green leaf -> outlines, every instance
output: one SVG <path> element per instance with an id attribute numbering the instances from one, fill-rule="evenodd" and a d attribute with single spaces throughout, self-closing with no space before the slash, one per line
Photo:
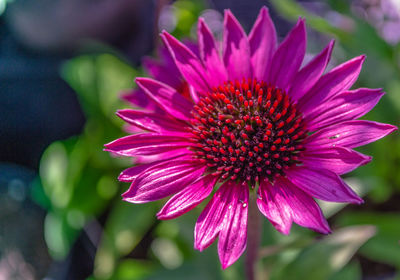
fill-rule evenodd
<path id="1" fill-rule="evenodd" d="M 152 203 L 140 205 L 131 204 L 127 202 L 118 199 L 112 206 L 111 211 L 107 220 L 101 242 L 98 248 L 95 260 L 95 276 L 101 279 L 108 279 L 114 272 L 119 258 L 126 255 L 132 251 L 141 240 L 155 222 L 156 204 Z"/>
<path id="2" fill-rule="evenodd" d="M 151 275 L 153 271 L 154 267 L 150 262 L 138 260 L 128 259 L 127 259 L 118 263 L 117 267 L 116 267 L 114 275 L 109 278 L 113 279 L 124 280 L 137 280 L 144 279 Z"/>
<path id="3" fill-rule="evenodd" d="M 361 279 L 362 277 L 361 272 L 361 268 L 358 262 L 353 261 L 348 264 L 339 271 L 329 278 L 329 280 L 352 280 Z"/>
<path id="4" fill-rule="evenodd" d="M 400 228 L 400 216 L 396 213 L 386 213 L 365 212 L 361 213 L 348 213 L 344 215 L 338 220 L 338 224 L 343 225 L 362 225 L 366 224 L 373 225 L 377 228 L 377 234 L 373 237 L 360 249 L 360 253 L 369 258 L 387 264 L 396 266 L 400 269 L 400 248 L 399 244 Z"/>
<path id="5" fill-rule="evenodd" d="M 307 247 L 299 253 L 295 259 L 281 270 L 273 271 L 270 279 L 283 279 L 287 280 L 294 279 L 302 279 L 325 280 L 332 276 L 346 265 L 358 249 L 362 245 L 375 234 L 375 228 L 372 226 L 355 226 L 351 227 L 348 227 L 337 230 L 332 234 L 323 238 L 323 239 Z"/>

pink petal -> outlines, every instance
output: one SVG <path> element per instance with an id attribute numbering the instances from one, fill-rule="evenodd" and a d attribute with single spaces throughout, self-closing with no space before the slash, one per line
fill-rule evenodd
<path id="1" fill-rule="evenodd" d="M 252 78 L 251 74 L 250 51 L 249 43 L 246 35 L 243 29 L 238 21 L 231 12 L 230 10 L 225 10 L 224 24 L 223 51 L 223 60 L 230 80 L 241 80 L 244 78 Z"/>
<path id="2" fill-rule="evenodd" d="M 182 83 L 182 77 L 179 71 L 176 67 L 173 61 L 169 64 L 164 65 L 154 59 L 149 57 L 145 57 L 142 61 L 143 66 L 146 70 L 149 75 L 156 80 L 166 84 L 172 87 L 177 90 Z"/>
<path id="3" fill-rule="evenodd" d="M 207 75 L 209 84 L 216 87 L 220 85 L 227 81 L 227 75 L 225 67 L 220 57 L 219 52 L 214 37 L 212 33 L 202 18 L 200 18 L 198 22 L 198 38 L 199 44 L 200 56 L 204 64 L 207 71 Z"/>
<path id="4" fill-rule="evenodd" d="M 295 76 L 292 83 L 289 92 L 290 97 L 291 96 L 292 100 L 297 101 L 318 81 L 320 77 L 323 73 L 330 59 L 332 51 L 334 44 L 334 40 L 332 40 L 325 49 L 310 62 L 299 71 Z"/>
<path id="5" fill-rule="evenodd" d="M 286 173 L 289 180 L 309 195 L 322 200 L 334 202 L 346 202 L 359 204 L 363 202 L 363 201 L 337 174 L 325 169 L 309 168 L 305 166 L 289 168 Z"/>
<path id="6" fill-rule="evenodd" d="M 139 164 L 138 165 L 128 168 L 122 171 L 117 179 L 123 182 L 132 182 L 140 174 L 145 170 L 160 163 L 162 159 L 163 160 L 174 158 L 178 158 L 182 160 L 191 158 L 193 152 L 186 149 L 184 150 L 178 150 L 170 151 L 167 153 L 155 156 L 152 161 L 140 162 L 140 158 L 145 156 L 135 157 L 135 164 Z"/>
<path id="7" fill-rule="evenodd" d="M 224 269 L 228 267 L 236 261 L 242 254 L 246 248 L 247 236 L 248 201 L 248 196 L 249 196 L 247 183 L 240 185 L 230 180 L 224 186 L 228 188 L 232 188 L 232 195 L 229 200 L 226 200 L 225 206 L 227 209 L 222 225 L 219 236 L 218 247 L 218 252 L 222 267 Z"/>
<path id="8" fill-rule="evenodd" d="M 136 78 L 136 82 L 143 91 L 155 102 L 163 109 L 174 117 L 186 121 L 191 118 L 190 110 L 191 112 L 193 105 L 174 89 L 165 84 L 156 81 L 148 78 Z"/>
<path id="9" fill-rule="evenodd" d="M 158 133 L 169 131 L 177 132 L 181 132 L 185 133 L 184 128 L 187 126 L 183 123 L 176 119 L 170 118 L 168 116 L 164 116 L 157 113 L 153 113 L 128 109 L 127 109 L 117 111 L 117 115 L 126 122 L 146 130 L 156 132 L 160 132 Z"/>
<path id="10" fill-rule="evenodd" d="M 134 160 L 135 164 L 144 164 L 151 163 L 157 161 L 166 160 L 174 157 L 181 156 L 181 157 L 186 156 L 193 156 L 194 152 L 186 148 L 179 148 L 181 149 L 168 150 L 164 152 L 153 155 L 150 155 L 136 156 Z"/>
<path id="11" fill-rule="evenodd" d="M 124 182 L 131 182 L 136 179 L 137 176 L 145 170 L 151 166 L 159 164 L 159 162 L 151 162 L 153 163 L 144 164 L 136 166 L 131 167 L 126 169 L 122 171 L 118 177 L 118 180 Z"/>
<path id="12" fill-rule="evenodd" d="M 145 109 L 149 111 L 164 113 L 164 111 L 160 108 L 158 104 L 148 97 L 146 93 L 142 90 L 139 88 L 128 92 L 122 93 L 121 98 L 123 100 L 129 103 L 135 107 L 140 107 L 137 109 Z"/>
<path id="13" fill-rule="evenodd" d="M 306 227 L 318 232 L 326 234 L 331 232 L 329 226 L 318 205 L 311 197 L 288 180 L 282 177 L 278 177 L 273 185 L 266 181 L 261 182 L 258 192 L 259 196 L 257 203 L 259 209 L 271 222 L 277 230 L 286 235 L 290 233 L 292 222 L 294 222 L 303 227 Z"/>
<path id="14" fill-rule="evenodd" d="M 340 65 L 333 69 L 329 72 L 320 78 L 318 82 L 299 100 L 298 107 L 304 114 L 323 103 L 328 100 L 334 97 L 339 93 L 343 91 L 348 90 L 354 83 L 357 79 L 361 70 L 363 63 L 365 59 L 365 56 L 359 56 Z"/>
<path id="15" fill-rule="evenodd" d="M 273 53 L 276 48 L 277 37 L 275 27 L 269 15 L 268 9 L 264 6 L 260 11 L 260 12 L 249 35 L 249 41 L 251 56 L 251 62 L 253 69 L 254 77 L 259 80 L 265 80 L 271 63 Z"/>
<path id="16" fill-rule="evenodd" d="M 199 177 L 204 171 L 206 167 L 197 165 L 192 159 L 186 159 L 182 160 L 176 159 L 171 159 L 149 167 L 136 177 L 128 191 L 123 194 L 123 200 L 133 203 L 144 203 L 161 199 L 178 192 L 189 185 Z"/>
<path id="17" fill-rule="evenodd" d="M 346 121 L 320 130 L 305 139 L 305 143 L 307 147 L 324 148 L 338 146 L 353 148 L 359 147 L 378 140 L 395 131 L 397 127 L 387 124 L 363 120 L 353 120 L 351 121 Z"/>
<path id="18" fill-rule="evenodd" d="M 295 27 L 291 31 L 280 45 L 276 51 L 272 59 L 269 75 L 267 81 L 273 85 L 279 88 L 286 90 L 299 69 L 302 63 L 305 54 L 306 46 L 306 33 L 305 24 L 304 20 L 300 18 Z"/>
<path id="19" fill-rule="evenodd" d="M 191 136 L 188 134 L 185 139 L 182 135 L 178 136 L 174 134 L 170 135 L 163 135 L 152 133 L 145 133 L 143 134 L 139 134 L 126 136 L 113 141 L 105 145 L 105 151 L 113 152 L 119 155 L 126 156 L 151 155 L 169 151 L 171 150 L 194 146 L 195 144 L 188 141 L 187 138 Z"/>
<path id="20" fill-rule="evenodd" d="M 307 149 L 302 153 L 300 161 L 306 166 L 313 170 L 314 168 L 321 169 L 326 169 L 340 175 L 347 173 L 357 168 L 362 165 L 366 164 L 370 162 L 372 158 L 357 152 L 351 149 L 342 147 L 330 147 L 332 148 L 318 149 L 319 150 Z"/>
<path id="21" fill-rule="evenodd" d="M 363 88 L 352 91 L 343 92 L 332 99 L 322 104 L 309 112 L 305 118 L 307 122 L 307 128 L 312 131 L 327 126 L 344 121 L 356 119 L 368 113 L 379 101 L 384 94 L 380 89 L 372 89 Z"/>
<path id="22" fill-rule="evenodd" d="M 207 80 L 207 76 L 204 68 L 201 62 L 195 54 L 188 48 L 167 32 L 163 30 L 161 37 L 167 47 L 175 60 L 176 65 L 185 79 L 190 84 L 195 87 L 196 90 L 202 93 L 209 91 L 209 86 Z"/>
<path id="23" fill-rule="evenodd" d="M 158 219 L 163 219 L 161 220 L 176 218 L 189 211 L 195 207 L 199 204 L 211 193 L 216 182 L 218 177 L 211 175 L 206 176 L 202 177 L 197 180 L 189 186 L 185 188 L 181 191 L 173 196 L 164 206 L 157 214 Z"/>
<path id="24" fill-rule="evenodd" d="M 236 186 L 232 181 L 227 181 L 218 189 L 197 220 L 194 233 L 194 247 L 201 251 L 208 247 L 215 239 L 220 231 L 222 227 L 225 215 L 227 215 L 228 209 L 228 205 L 237 194 L 235 194 Z"/>

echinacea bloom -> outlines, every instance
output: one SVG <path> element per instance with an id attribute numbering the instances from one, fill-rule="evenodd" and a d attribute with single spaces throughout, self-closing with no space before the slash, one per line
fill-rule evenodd
<path id="1" fill-rule="evenodd" d="M 131 157 L 161 155 L 156 161 L 125 169 L 118 178 L 122 181 L 132 182 L 128 191 L 123 194 L 123 200 L 134 203 L 144 203 L 172 196 L 157 215 L 159 219 L 173 219 L 194 208 L 216 190 L 197 221 L 194 234 L 194 247 L 199 250 L 205 249 L 218 237 L 218 251 L 222 267 L 226 268 L 238 259 L 246 248 L 249 193 L 257 192 L 257 205 L 261 213 L 283 234 L 289 234 L 293 222 L 321 233 L 330 233 L 330 228 L 314 198 L 334 202 L 362 203 L 361 199 L 339 176 L 369 162 L 371 158 L 352 149 L 377 140 L 395 130 L 395 126 L 364 120 L 356 120 L 373 108 L 384 93 L 379 89 L 364 88 L 349 90 L 358 77 L 365 57 L 357 57 L 340 65 L 324 74 L 333 46 L 333 41 L 308 64 L 301 67 L 306 49 L 306 32 L 304 20 L 300 19 L 281 44 L 277 45 L 276 31 L 266 8 L 262 8 L 250 34 L 246 35 L 241 26 L 229 10 L 225 12 L 222 51 L 204 21 L 200 19 L 198 25 L 198 40 L 199 56 L 165 31 L 161 36 L 182 76 L 192 90 L 185 96 L 164 82 L 148 78 L 137 78 L 136 82 L 150 101 L 163 110 L 162 114 L 146 110 L 121 110 L 117 114 L 127 122 L 147 131 L 118 139 L 106 145 L 106 150 L 119 155 Z"/>

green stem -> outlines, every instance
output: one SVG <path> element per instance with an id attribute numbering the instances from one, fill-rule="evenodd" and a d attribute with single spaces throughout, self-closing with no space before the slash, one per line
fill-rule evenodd
<path id="1" fill-rule="evenodd" d="M 250 194 L 248 206 L 249 206 L 248 212 L 247 241 L 247 247 L 245 265 L 246 275 L 248 280 L 255 280 L 255 274 L 256 276 L 255 270 L 258 258 L 258 251 L 260 243 L 262 227 L 261 216 L 257 206 L 257 195 L 255 191 L 251 191 Z"/>

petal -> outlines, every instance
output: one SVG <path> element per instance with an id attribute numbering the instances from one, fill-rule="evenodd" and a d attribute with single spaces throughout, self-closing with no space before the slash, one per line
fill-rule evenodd
<path id="1" fill-rule="evenodd" d="M 304 143 L 309 147 L 323 148 L 339 146 L 351 148 L 355 148 L 376 141 L 397 130 L 397 127 L 389 124 L 385 124 L 371 121 L 361 120 L 354 120 L 340 123 L 320 130 L 306 138 Z"/>
<path id="2" fill-rule="evenodd" d="M 138 127 L 146 130 L 160 133 L 168 131 L 182 132 L 185 133 L 184 129 L 185 127 L 185 123 L 183 123 L 178 120 L 165 116 L 155 113 L 140 111 L 129 109 L 126 109 L 117 111 L 117 115 L 122 119 L 128 123 L 134 125 Z"/>
<path id="3" fill-rule="evenodd" d="M 365 56 L 359 56 L 340 65 L 333 69 L 329 72 L 320 78 L 318 82 L 299 100 L 298 107 L 304 114 L 328 100 L 332 98 L 341 92 L 349 89 L 354 83 L 357 79 L 361 70 L 363 63 L 365 59 Z"/>
<path id="4" fill-rule="evenodd" d="M 178 192 L 197 179 L 204 171 L 206 167 L 198 165 L 190 159 L 176 160 L 178 159 L 171 159 L 173 160 L 164 161 L 158 164 L 151 166 L 143 171 L 140 175 L 138 175 L 131 185 L 128 191 L 123 194 L 123 200 L 133 203 L 144 203 L 161 199 Z"/>
<path id="5" fill-rule="evenodd" d="M 231 188 L 231 181 L 229 181 L 224 184 L 218 189 L 200 215 L 197 221 L 195 226 L 194 237 L 194 245 L 195 249 L 202 251 L 210 245 L 214 241 L 221 229 L 224 218 L 228 211 L 228 205 L 232 199 L 233 196 L 235 196 L 235 186 Z"/>
<path id="6" fill-rule="evenodd" d="M 186 149 L 184 150 L 174 150 L 172 153 L 171 150 L 168 154 L 168 158 L 167 156 L 163 157 L 164 158 L 159 157 L 152 160 L 153 161 L 148 161 L 144 163 L 139 163 L 138 157 L 136 158 L 135 159 L 135 163 L 139 165 L 128 168 L 122 171 L 118 177 L 118 180 L 124 182 L 131 182 L 140 174 L 147 169 L 151 167 L 160 163 L 162 158 L 163 159 L 164 160 L 174 158 L 181 158 L 179 159 L 189 158 L 193 152 L 190 151 Z"/>
<path id="7" fill-rule="evenodd" d="M 227 75 L 225 67 L 220 57 L 219 53 L 214 37 L 212 33 L 202 18 L 200 18 L 198 22 L 198 38 L 199 44 L 200 56 L 204 64 L 207 71 L 207 75 L 209 84 L 216 87 L 220 85 L 227 81 Z"/>
<path id="8" fill-rule="evenodd" d="M 294 222 L 303 227 L 306 227 L 318 232 L 326 234 L 331 232 L 328 224 L 320 208 L 313 198 L 308 195 L 288 180 L 282 177 L 278 177 L 273 185 L 266 181 L 262 182 L 258 191 L 259 197 L 257 200 L 257 204 L 261 212 L 268 218 L 278 231 L 284 234 L 289 234 L 292 222 Z"/>
<path id="9" fill-rule="evenodd" d="M 159 62 L 153 59 L 154 58 L 145 57 L 142 61 L 143 66 L 146 70 L 149 75 L 156 80 L 166 84 L 176 89 L 178 89 L 182 82 L 182 77 L 179 71 L 173 62 L 171 64 L 163 65 Z"/>
<path id="10" fill-rule="evenodd" d="M 188 156 L 194 156 L 194 152 L 186 148 L 179 148 L 181 149 L 168 150 L 164 152 L 156 154 L 157 155 L 146 155 L 136 156 L 134 160 L 135 164 L 144 164 L 151 163 L 157 161 L 165 160 L 170 159 L 174 157 L 181 156 L 179 157 Z"/>
<path id="11" fill-rule="evenodd" d="M 267 81 L 273 85 L 279 88 L 286 90 L 299 69 L 302 63 L 305 54 L 306 46 L 306 33 L 305 24 L 304 20 L 300 18 L 295 27 L 291 31 L 280 45 L 276 51 L 272 59 L 271 66 L 268 77 Z"/>
<path id="12" fill-rule="evenodd" d="M 260 12 L 249 35 L 249 41 L 251 57 L 251 62 L 253 69 L 254 77 L 259 80 L 265 80 L 271 63 L 273 52 L 275 51 L 277 42 L 277 37 L 275 27 L 269 15 L 268 9 L 264 6 L 260 11 Z"/>
<path id="13" fill-rule="evenodd" d="M 225 206 L 228 210 L 223 221 L 219 237 L 218 246 L 218 252 L 222 267 L 224 269 L 234 263 L 242 254 L 246 248 L 247 236 L 248 201 L 248 196 L 249 196 L 247 183 L 240 185 L 230 180 L 224 186 L 228 188 L 232 188 L 232 195 Z"/>
<path id="14" fill-rule="evenodd" d="M 196 90 L 203 93 L 209 91 L 209 86 L 206 78 L 207 76 L 204 68 L 201 62 L 195 54 L 188 48 L 167 32 L 163 30 L 161 37 L 165 44 L 168 48 L 174 59 L 177 66 L 181 73 L 188 83 L 195 87 Z"/>
<path id="15" fill-rule="evenodd" d="M 286 173 L 289 180 L 309 195 L 322 200 L 334 202 L 346 202 L 359 204 L 363 202 L 363 201 L 337 174 L 325 169 L 309 168 L 305 166 L 300 167 L 296 167 L 289 169 Z"/>
<path id="16" fill-rule="evenodd" d="M 189 211 L 195 207 L 203 201 L 212 191 L 218 177 L 212 175 L 208 175 L 200 178 L 190 185 L 172 197 L 168 201 L 164 206 L 157 214 L 158 219 L 163 219 L 161 220 L 176 218 Z"/>
<path id="17" fill-rule="evenodd" d="M 348 148 L 340 147 L 332 147 L 330 148 L 320 149 L 316 150 L 308 149 L 302 153 L 300 161 L 306 166 L 313 170 L 315 168 L 320 169 L 326 169 L 340 175 L 347 173 L 357 168 L 362 165 L 369 163 L 371 161 L 372 157 L 364 155 Z"/>
<path id="18" fill-rule="evenodd" d="M 289 96 L 291 96 L 292 100 L 297 101 L 318 81 L 320 77 L 323 73 L 330 59 L 332 51 L 334 44 L 334 40 L 332 40 L 325 49 L 310 62 L 299 71 L 295 76 L 291 85 L 289 92 Z"/>
<path id="19" fill-rule="evenodd" d="M 182 135 L 178 136 L 174 134 L 170 135 L 163 135 L 152 133 L 146 133 L 140 134 L 126 136 L 113 141 L 105 145 L 105 151 L 113 152 L 119 155 L 126 156 L 148 155 L 152 155 L 176 149 L 179 149 L 195 145 L 194 143 L 190 143 L 187 139 L 191 135 L 189 134 L 185 137 Z"/>
<path id="20" fill-rule="evenodd" d="M 131 182 L 141 173 L 148 168 L 159 163 L 160 162 L 154 162 L 152 163 L 144 164 L 136 166 L 131 167 L 126 169 L 122 171 L 118 177 L 118 180 L 124 182 Z"/>
<path id="21" fill-rule="evenodd" d="M 225 10 L 224 23 L 223 46 L 223 60 L 230 80 L 241 80 L 244 78 L 251 78 L 250 51 L 249 43 L 246 35 L 243 29 L 238 21 L 231 12 L 230 10 Z"/>
<path id="22" fill-rule="evenodd" d="M 309 111 L 305 118 L 307 124 L 307 128 L 312 131 L 327 126 L 344 121 L 356 119 L 368 113 L 379 101 L 384 94 L 380 89 L 372 89 L 362 88 L 352 91 L 344 92 L 331 99 L 313 110 Z"/>
<path id="23" fill-rule="evenodd" d="M 129 103 L 135 107 L 139 107 L 139 109 L 145 109 L 149 111 L 154 111 L 162 113 L 164 113 L 163 111 L 156 102 L 149 98 L 145 92 L 139 88 L 128 92 L 126 92 L 121 95 L 121 99 Z"/>
<path id="24" fill-rule="evenodd" d="M 278 185 L 273 185 L 266 181 L 261 182 L 258 190 L 258 194 L 257 205 L 260 211 L 273 225 L 277 230 L 283 234 L 288 235 L 290 231 L 293 219 L 292 218 L 292 210 L 288 204 L 286 200 L 286 195 L 284 188 L 277 188 L 280 187 L 280 183 L 278 184 L 278 179 L 274 182 Z"/>
<path id="25" fill-rule="evenodd" d="M 165 84 L 159 82 L 148 78 L 136 78 L 136 82 L 143 91 L 155 102 L 163 109 L 174 117 L 186 121 L 191 118 L 190 110 L 191 112 L 193 105 L 174 89 Z"/>

